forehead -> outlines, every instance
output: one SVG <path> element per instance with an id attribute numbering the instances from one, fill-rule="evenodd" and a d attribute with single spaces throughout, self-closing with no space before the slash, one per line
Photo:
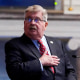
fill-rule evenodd
<path id="1" fill-rule="evenodd" d="M 43 15 L 41 11 L 36 11 L 38 12 L 27 12 L 25 15 L 25 17 L 42 17 Z"/>

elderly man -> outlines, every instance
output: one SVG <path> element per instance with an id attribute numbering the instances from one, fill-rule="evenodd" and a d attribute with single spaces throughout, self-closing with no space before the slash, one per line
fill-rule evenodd
<path id="1" fill-rule="evenodd" d="M 44 35 L 44 31 L 45 31 L 48 24 L 47 20 L 48 16 L 46 9 L 38 5 L 31 5 L 33 6 L 29 6 L 25 11 L 24 28 L 24 34 L 20 37 L 15 38 L 9 41 L 5 44 L 6 62 L 6 69 L 9 76 L 11 80 L 76 80 L 75 76 L 75 72 L 72 65 L 71 64 L 66 53 L 65 52 L 64 48 L 61 42 L 61 41 L 58 40 L 54 38 Z"/>

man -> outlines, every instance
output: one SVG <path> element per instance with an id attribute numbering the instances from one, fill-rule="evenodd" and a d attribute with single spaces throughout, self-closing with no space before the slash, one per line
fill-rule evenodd
<path id="1" fill-rule="evenodd" d="M 69 60 L 62 44 L 61 41 L 55 39 L 51 37 L 44 35 L 44 31 L 45 31 L 48 24 L 47 20 L 48 14 L 47 16 L 47 11 L 45 9 L 38 5 L 32 5 L 34 6 L 29 6 L 25 11 L 24 29 L 24 33 L 21 37 L 15 38 L 7 42 L 5 46 L 6 60 L 6 66 L 7 72 L 11 80 L 76 80 L 75 76 L 75 72 L 72 65 L 71 64 Z M 39 41 L 41 40 L 43 42 L 42 45 Z M 43 46 L 45 46 L 45 50 L 44 48 Z"/>

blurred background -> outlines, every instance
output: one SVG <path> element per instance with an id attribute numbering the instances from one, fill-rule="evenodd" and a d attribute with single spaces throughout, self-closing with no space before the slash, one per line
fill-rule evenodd
<path id="1" fill-rule="evenodd" d="M 42 6 L 47 9 L 49 15 L 48 20 L 49 24 L 46 31 L 45 32 L 46 35 L 52 36 L 57 38 L 63 41 L 66 49 L 66 53 L 67 53 L 76 71 L 76 72 L 78 79 L 79 80 L 80 80 L 80 71 L 79 73 L 80 69 L 79 67 L 80 63 L 80 59 L 79 61 L 80 57 L 80 0 L 0 0 L 0 80 L 10 80 L 8 76 L 6 71 L 5 60 L 5 55 L 4 46 L 6 42 L 12 38 L 20 36 L 23 34 L 24 20 L 24 11 L 26 7 L 32 5 L 37 4 Z"/>

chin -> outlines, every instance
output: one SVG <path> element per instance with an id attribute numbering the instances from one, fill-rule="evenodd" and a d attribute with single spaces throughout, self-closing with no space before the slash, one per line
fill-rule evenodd
<path id="1" fill-rule="evenodd" d="M 34 34 L 31 38 L 35 40 L 38 40 L 42 38 L 42 37 L 35 35 Z"/>

